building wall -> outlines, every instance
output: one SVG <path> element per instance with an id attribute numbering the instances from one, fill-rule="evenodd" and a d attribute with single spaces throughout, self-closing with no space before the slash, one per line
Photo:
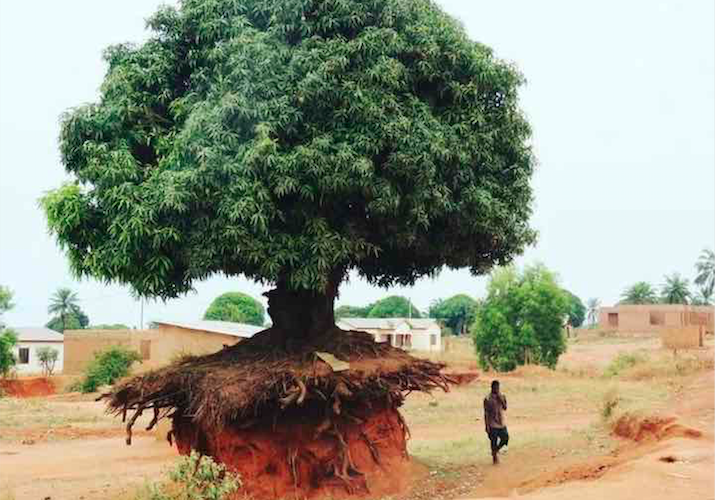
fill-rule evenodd
<path id="1" fill-rule="evenodd" d="M 50 347 L 55 349 L 59 352 L 58 359 L 55 365 L 54 373 L 59 374 L 63 372 L 64 354 L 64 347 L 62 342 L 19 342 L 14 349 L 14 353 L 18 362 L 15 367 L 16 371 L 20 374 L 42 374 L 42 369 L 37 352 L 38 349 L 44 347 Z M 25 348 L 29 349 L 29 359 L 27 364 L 19 364 L 19 354 L 20 348 Z"/>
<path id="2" fill-rule="evenodd" d="M 412 335 L 412 347 L 414 350 L 427 351 L 435 351 L 437 352 L 442 350 L 441 339 L 441 331 L 438 327 L 433 329 L 414 331 Z"/>
<path id="3" fill-rule="evenodd" d="M 706 306 L 693 306 L 657 304 L 655 305 L 623 305 L 612 307 L 604 307 L 599 310 L 599 326 L 604 329 L 610 329 L 623 332 L 640 333 L 659 332 L 663 329 L 702 325 L 709 332 L 713 332 L 715 324 L 715 308 Z M 617 325 L 614 321 L 617 315 Z"/>
<path id="4" fill-rule="evenodd" d="M 441 351 L 442 347 L 441 342 L 441 328 L 437 328 L 426 330 L 412 330 L 406 325 L 400 325 L 394 330 L 381 330 L 369 329 L 361 330 L 373 335 L 376 342 L 385 342 L 389 341 L 393 347 L 399 347 L 408 350 L 431 351 Z"/>
<path id="5" fill-rule="evenodd" d="M 81 374 L 94 357 L 94 354 L 110 347 L 120 346 L 140 353 L 143 359 L 141 364 L 135 366 L 134 372 L 143 372 L 165 366 L 183 354 L 201 355 L 218 351 L 225 345 L 233 345 L 242 338 L 227 335 L 160 324 L 160 327 L 152 330 L 69 330 L 65 332 L 65 374 Z"/>

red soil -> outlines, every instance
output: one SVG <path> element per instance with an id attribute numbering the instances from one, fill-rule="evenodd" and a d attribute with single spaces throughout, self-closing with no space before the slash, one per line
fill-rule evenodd
<path id="1" fill-rule="evenodd" d="M 55 387 L 49 379 L 41 377 L 41 378 L 6 379 L 0 381 L 0 389 L 8 395 L 14 397 L 18 397 L 22 398 L 53 395 L 56 392 Z"/>
<path id="2" fill-rule="evenodd" d="M 641 418 L 631 415 L 623 415 L 616 423 L 614 427 L 614 434 L 620 437 L 630 439 L 637 442 L 648 441 L 659 441 L 668 438 L 679 437 L 694 438 L 698 438 L 702 436 L 702 432 L 675 423 L 676 418 L 652 417 Z"/>
<path id="3" fill-rule="evenodd" d="M 211 434 L 204 433 L 187 418 L 174 420 L 174 434 L 180 454 L 188 454 L 193 449 L 205 453 L 239 474 L 244 485 L 241 494 L 248 494 L 260 499 L 328 497 L 333 498 L 345 497 L 351 494 L 389 495 L 404 490 L 414 478 L 417 468 L 409 460 L 406 449 L 406 429 L 397 410 L 388 406 L 379 407 L 350 409 L 350 414 L 357 418 L 334 417 L 332 426 L 306 411 L 296 415 L 283 414 L 281 419 L 274 422 L 262 422 L 246 430 L 230 426 Z"/>

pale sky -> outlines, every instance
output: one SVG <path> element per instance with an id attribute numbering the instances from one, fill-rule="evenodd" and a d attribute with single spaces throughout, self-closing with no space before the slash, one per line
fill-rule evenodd
<path id="1" fill-rule="evenodd" d="M 539 167 L 533 181 L 537 203 L 532 225 L 540 231 L 539 242 L 518 260 L 519 264 L 541 261 L 560 274 L 563 285 L 582 298 L 599 297 L 605 305 L 616 301 L 625 287 L 641 279 L 659 286 L 665 273 L 679 272 L 692 280 L 695 261 L 702 248 L 715 246 L 715 3 L 711 0 L 634 1 L 504 0 L 485 2 L 470 0 L 439 0 L 445 9 L 462 21 L 472 38 L 491 46 L 499 57 L 515 62 L 528 79 L 521 101 L 533 127 Z M 14 290 L 16 306 L 3 320 L 13 326 L 41 326 L 48 321 L 47 307 L 50 295 L 61 285 L 75 289 L 92 323 L 139 324 L 139 307 L 124 288 L 91 281 L 75 282 L 69 274 L 67 262 L 48 233 L 36 200 L 47 190 L 59 186 L 66 177 L 58 153 L 59 114 L 71 107 L 96 99 L 105 70 L 100 53 L 110 44 L 145 39 L 144 21 L 162 2 L 151 0 L 44 0 L 0 0 L 0 283 Z M 462 270 L 423 280 L 410 289 L 377 289 L 356 278 L 342 287 L 339 303 L 362 305 L 393 292 L 407 295 L 423 310 L 434 299 L 460 293 L 483 296 L 486 280 Z M 197 293 L 166 303 L 147 303 L 144 320 L 198 320 L 214 296 L 236 289 L 257 296 L 266 289 L 246 280 L 215 277 L 197 286 Z"/>

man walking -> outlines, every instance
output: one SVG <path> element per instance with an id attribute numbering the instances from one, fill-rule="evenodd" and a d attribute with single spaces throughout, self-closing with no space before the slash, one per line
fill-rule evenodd
<path id="1" fill-rule="evenodd" d="M 508 444 L 509 438 L 506 423 L 505 412 L 507 408 L 507 403 L 506 398 L 500 391 L 500 381 L 494 380 L 491 386 L 491 392 L 484 400 L 484 409 L 485 429 L 490 440 L 493 462 L 495 465 L 499 463 L 498 454 L 501 448 Z"/>

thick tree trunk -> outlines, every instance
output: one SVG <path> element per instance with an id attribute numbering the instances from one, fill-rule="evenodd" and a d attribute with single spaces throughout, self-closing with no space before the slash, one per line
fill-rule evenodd
<path id="1" fill-rule="evenodd" d="M 291 289 L 288 285 L 286 280 L 279 280 L 274 289 L 263 294 L 268 297 L 268 311 L 273 323 L 273 327 L 288 333 L 293 337 L 306 338 L 315 337 L 335 328 L 334 303 L 338 293 L 338 289 L 345 272 L 337 269 L 331 276 L 327 284 L 321 292 Z"/>

